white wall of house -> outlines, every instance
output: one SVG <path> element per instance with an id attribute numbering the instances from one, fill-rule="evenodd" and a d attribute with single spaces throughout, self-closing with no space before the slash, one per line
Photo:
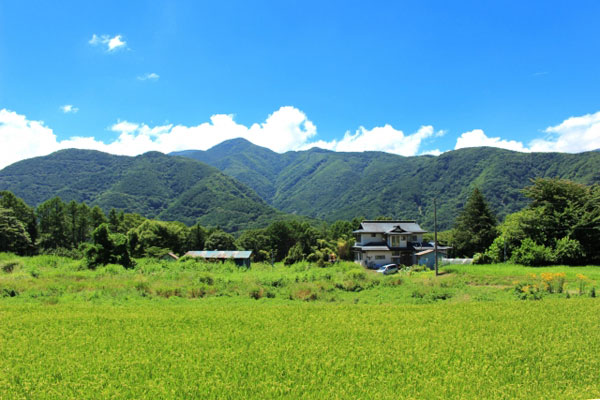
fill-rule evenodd
<path id="1" fill-rule="evenodd" d="M 373 242 L 380 242 L 385 241 L 383 234 L 379 234 L 363 233 L 364 234 L 357 235 L 357 243 L 361 244 L 365 244 Z"/>
<path id="2" fill-rule="evenodd" d="M 374 264 L 379 265 L 383 265 L 391 263 L 391 258 L 392 252 L 388 251 L 365 251 L 363 255 L 363 264 L 366 265 Z"/>

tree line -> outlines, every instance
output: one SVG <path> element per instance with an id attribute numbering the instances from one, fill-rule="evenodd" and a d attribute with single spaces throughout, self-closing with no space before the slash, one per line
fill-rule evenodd
<path id="1" fill-rule="evenodd" d="M 52 253 L 86 258 L 90 267 L 113 262 L 131 266 L 135 257 L 160 257 L 171 251 L 179 255 L 189 250 L 251 250 L 254 261 L 294 263 L 303 260 L 322 264 L 331 259 L 332 253 L 338 259 L 352 259 L 353 232 L 363 219 L 316 224 L 300 219 L 279 220 L 263 228 L 242 231 L 237 237 L 218 228 L 146 219 L 140 215 L 111 209 L 107 215 L 97 206 L 92 207 L 73 201 L 65 203 L 58 197 L 47 200 L 34 209 L 9 191 L 0 191 L 0 250 L 25 255 L 40 253 Z M 520 211 L 508 215 L 500 224 L 481 192 L 475 188 L 455 222 L 453 230 L 439 233 L 440 242 L 451 246 L 450 255 L 456 257 L 474 257 L 475 263 L 495 263 L 507 261 L 527 265 L 533 265 L 600 263 L 600 186 L 596 185 L 587 186 L 566 180 L 538 178 L 522 191 L 530 201 L 529 205 Z"/>
<path id="2" fill-rule="evenodd" d="M 441 236 L 453 245 L 453 255 L 460 257 L 474 257 L 474 263 L 495 263 L 509 261 L 520 264 L 534 266 L 557 264 L 575 265 L 600 264 L 600 185 L 596 184 L 588 186 L 565 180 L 545 178 L 539 178 L 532 181 L 531 185 L 523 189 L 523 193 L 529 200 L 529 204 L 522 210 L 507 216 L 502 223 L 498 223 L 480 191 L 475 189 L 466 203 L 463 210 L 456 220 L 454 228 Z"/>
<path id="3" fill-rule="evenodd" d="M 334 254 L 336 258 L 351 259 L 351 247 L 354 241 L 352 231 L 358 228 L 361 219 L 350 221 L 338 221 L 329 225 L 324 223 L 316 226 L 300 219 L 294 219 L 275 221 L 265 228 L 242 231 L 238 238 L 216 227 L 207 227 L 197 224 L 190 227 L 180 222 L 162 221 L 147 219 L 140 215 L 111 209 L 107 215 L 97 206 L 89 207 L 86 203 L 73 201 L 66 203 L 57 197 L 47 200 L 34 209 L 9 191 L 0 191 L 0 250 L 25 255 L 44 253 L 60 254 L 77 258 L 85 257 L 90 267 L 110 263 L 118 263 L 128 267 L 133 265 L 133 259 L 140 257 L 160 257 L 170 252 L 181 255 L 190 250 L 252 250 L 254 261 L 283 262 L 290 264 L 305 259 L 318 263 L 325 263 Z"/>

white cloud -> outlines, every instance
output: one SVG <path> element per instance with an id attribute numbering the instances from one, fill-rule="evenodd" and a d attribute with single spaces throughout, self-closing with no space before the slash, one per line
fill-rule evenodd
<path id="1" fill-rule="evenodd" d="M 48 154 L 59 149 L 59 147 L 52 129 L 46 127 L 42 121 L 29 121 L 25 116 L 3 109 L 0 112 L 0 169 L 15 162 L 28 158 Z"/>
<path id="2" fill-rule="evenodd" d="M 405 135 L 401 130 L 397 130 L 387 124 L 382 127 L 375 127 L 371 130 L 361 127 L 353 134 L 347 131 L 341 140 L 335 140 L 328 142 L 322 140 L 304 145 L 302 148 L 319 147 L 336 151 L 354 152 L 369 151 L 382 151 L 407 156 L 417 155 L 422 142 L 426 139 L 435 136 L 443 135 L 443 131 L 435 132 L 433 126 L 422 126 L 416 133 Z"/>
<path id="3" fill-rule="evenodd" d="M 457 149 L 472 147 L 479 147 L 484 146 L 495 147 L 522 152 L 530 151 L 524 147 L 522 143 L 514 140 L 504 140 L 499 137 L 489 137 L 480 129 L 476 129 L 471 131 L 463 133 L 457 140 L 455 147 Z"/>
<path id="4" fill-rule="evenodd" d="M 176 125 L 170 124 L 151 127 L 145 124 L 126 121 L 120 121 L 111 126 L 110 130 L 119 134 L 116 139 L 108 143 L 98 140 L 93 137 L 72 137 L 67 140 L 58 141 L 52 130 L 40 121 L 30 121 L 24 116 L 8 110 L 0 110 L 0 168 L 26 158 L 46 155 L 57 150 L 68 148 L 93 149 L 119 155 L 136 155 L 151 151 L 169 152 L 190 149 L 205 150 L 225 140 L 241 137 L 247 139 L 256 144 L 280 152 L 300 148 L 317 133 L 315 125 L 309 120 L 303 112 L 287 105 L 274 112 L 263 122 L 246 126 L 235 121 L 233 115 L 219 114 L 213 115 L 209 121 L 195 126 Z"/>
<path id="5" fill-rule="evenodd" d="M 158 80 L 160 76 L 158 74 L 154 73 L 147 73 L 143 75 L 137 77 L 138 80 L 144 81 L 149 80 L 154 81 Z"/>
<path id="6" fill-rule="evenodd" d="M 68 104 L 60 107 L 61 111 L 66 114 L 71 113 L 77 113 L 79 110 L 79 108 L 69 104 Z"/>
<path id="7" fill-rule="evenodd" d="M 258 145 L 280 152 L 318 147 L 336 151 L 381 151 L 408 156 L 423 154 L 439 155 L 441 150 L 420 151 L 424 142 L 444 134 L 444 131 L 435 131 L 432 126 L 423 126 L 410 135 L 387 125 L 368 129 L 361 127 L 353 133 L 346 132 L 341 139 L 332 141 L 314 140 L 317 135 L 317 128 L 300 109 L 290 106 L 284 106 L 269 115 L 264 122 L 246 125 L 236 122 L 233 115 L 223 114 L 213 115 L 209 121 L 192 126 L 169 124 L 153 126 L 129 121 L 119 121 L 108 129 L 118 134 L 117 138 L 109 142 L 104 142 L 92 137 L 72 137 L 66 140 L 59 141 L 53 131 L 41 121 L 28 120 L 26 116 L 4 109 L 0 110 L 0 168 L 26 158 L 46 155 L 58 150 L 68 148 L 93 149 L 119 155 L 136 155 L 151 151 L 169 152 L 192 149 L 205 150 L 228 139 L 244 138 Z M 481 128 L 463 133 L 457 140 L 455 148 L 490 146 L 525 152 L 540 151 L 578 152 L 600 148 L 600 112 L 593 114 L 570 118 L 560 124 L 546 129 L 547 138 L 532 140 L 527 147 L 520 141 L 502 139 L 498 137 L 488 137 Z M 65 112 L 76 112 L 77 107 L 66 105 L 60 108 Z"/>
<path id="8" fill-rule="evenodd" d="M 549 152 L 564 152 L 575 153 L 600 149 L 600 111 L 593 114 L 587 114 L 582 116 L 569 118 L 558 125 L 546 128 L 544 132 L 548 134 L 548 138 L 531 140 L 530 145 L 531 151 Z"/>
<path id="9" fill-rule="evenodd" d="M 600 149 L 600 111 L 593 114 L 588 114 L 576 117 L 571 117 L 556 126 L 551 126 L 545 129 L 546 137 L 533 139 L 525 146 L 522 142 L 513 140 L 505 140 L 498 137 L 489 137 L 480 129 L 476 129 L 462 134 L 457 140 L 455 149 L 470 147 L 488 146 L 501 148 L 523 152 L 557 152 L 576 153 Z"/>
<path id="10" fill-rule="evenodd" d="M 122 35 L 115 35 L 113 38 L 106 34 L 100 35 L 93 34 L 92 38 L 90 39 L 88 43 L 94 46 L 106 46 L 106 50 L 110 52 L 114 51 L 120 48 L 124 48 L 126 46 L 126 42 L 123 39 Z"/>
<path id="11" fill-rule="evenodd" d="M 443 152 L 438 149 L 434 149 L 432 150 L 425 151 L 419 154 L 422 155 L 429 155 L 438 156 L 442 154 L 442 153 Z"/>

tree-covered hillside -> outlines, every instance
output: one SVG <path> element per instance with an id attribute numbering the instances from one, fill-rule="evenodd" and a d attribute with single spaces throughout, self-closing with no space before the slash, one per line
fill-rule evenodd
<path id="1" fill-rule="evenodd" d="M 199 222 L 203 225 L 218 225 L 225 230 L 234 231 L 249 227 L 264 226 L 277 217 L 278 212 L 268 205 L 251 189 L 213 167 L 188 158 L 167 156 L 161 153 L 153 152 L 135 157 L 117 156 L 95 151 L 70 149 L 57 152 L 45 157 L 40 157 L 18 162 L 0 171 L 0 190 L 9 190 L 25 200 L 29 204 L 35 206 L 52 197 L 59 196 L 65 201 L 73 200 L 99 206 L 107 212 L 112 208 L 120 209 L 126 212 L 137 213 L 149 218 L 181 221 L 189 225 Z"/>
<path id="2" fill-rule="evenodd" d="M 563 178 L 586 184 L 600 182 L 600 153 L 592 152 L 577 154 L 551 153 L 522 153 L 494 148 L 470 148 L 447 152 L 437 157 L 431 156 L 404 157 L 381 152 L 341 153 L 317 149 L 279 154 L 255 145 L 242 139 L 235 139 L 221 144 L 207 151 L 189 151 L 177 153 L 212 165 L 256 190 L 265 200 L 280 210 L 332 221 L 338 219 L 351 219 L 356 216 L 374 218 L 380 216 L 417 219 L 427 228 L 433 229 L 433 197 L 438 197 L 438 221 L 441 229 L 449 229 L 475 186 L 480 189 L 499 218 L 523 208 L 527 201 L 520 191 L 536 177 Z"/>

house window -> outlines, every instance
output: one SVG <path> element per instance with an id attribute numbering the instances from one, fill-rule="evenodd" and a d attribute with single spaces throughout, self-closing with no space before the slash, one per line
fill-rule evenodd
<path id="1" fill-rule="evenodd" d="M 394 251 L 393 253 L 392 251 L 392 256 L 400 256 L 400 252 L 398 251 Z"/>
<path id="2" fill-rule="evenodd" d="M 376 235 L 377 234 L 373 233 L 372 232 L 371 237 L 376 237 Z"/>
<path id="3" fill-rule="evenodd" d="M 385 259 L 385 255 L 376 255 L 375 258 L 377 260 L 383 260 Z"/>
<path id="4" fill-rule="evenodd" d="M 414 235 L 412 236 L 411 237 L 411 241 L 415 242 L 417 241 L 417 237 L 418 236 Z"/>

